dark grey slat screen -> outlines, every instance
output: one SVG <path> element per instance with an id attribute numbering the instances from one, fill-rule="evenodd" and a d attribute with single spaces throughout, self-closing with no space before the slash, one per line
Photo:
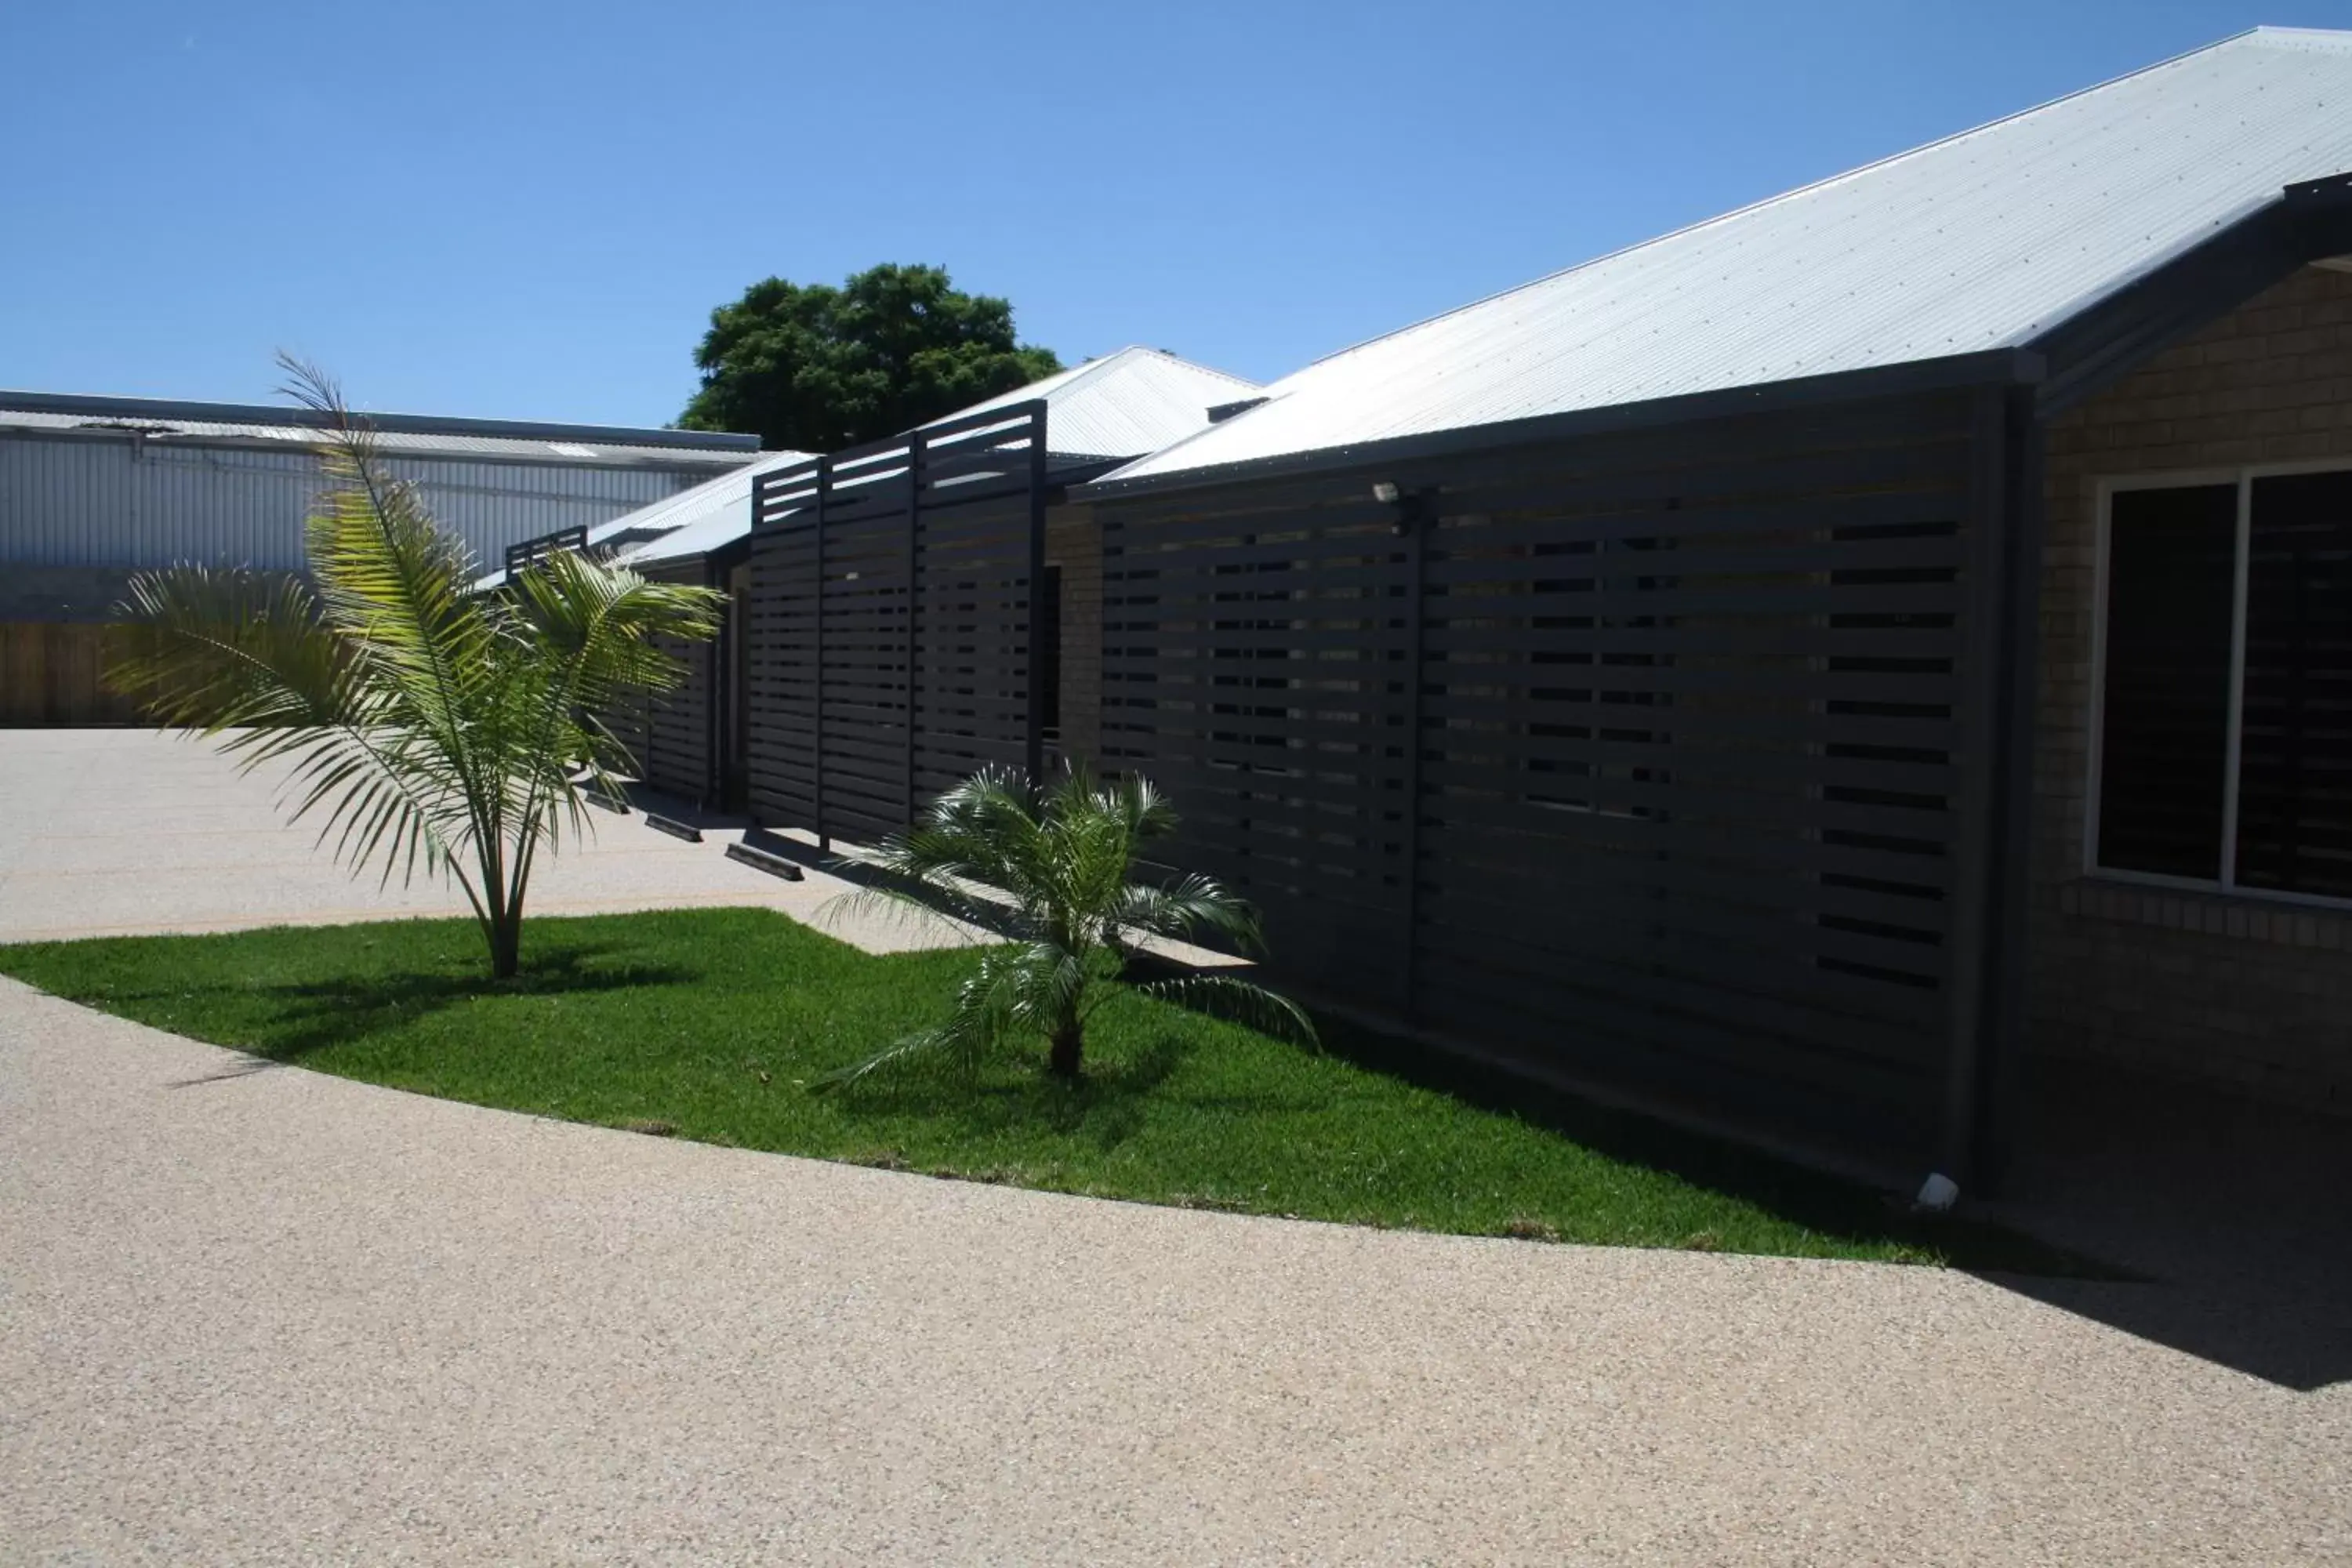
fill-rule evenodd
<path id="1" fill-rule="evenodd" d="M 1919 1148 L 1937 1124 L 1949 1057 L 1964 662 L 1992 633 L 1966 624 L 1980 542 L 1968 521 L 1981 426 L 1958 395 L 1580 441 L 1387 474 L 1098 503 L 1105 536 L 1103 757 L 1167 786 L 1184 821 L 1168 862 L 1225 877 L 1263 909 L 1276 970 L 1357 1005 L 1736 1122 L 1861 1146 Z M 1372 478 L 1420 493 L 1415 511 L 1377 502 Z"/>
<path id="2" fill-rule="evenodd" d="M 1034 766 L 1042 744 L 1031 599 L 1043 552 L 1045 405 L 1028 402 L 762 475 L 755 484 L 749 616 L 750 799 L 761 823 L 866 843 L 907 825 L 924 801 L 987 763 Z"/>

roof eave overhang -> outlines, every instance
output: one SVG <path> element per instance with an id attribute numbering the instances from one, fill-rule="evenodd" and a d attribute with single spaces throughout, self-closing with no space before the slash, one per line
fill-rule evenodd
<path id="1" fill-rule="evenodd" d="M 1256 480 L 1281 479 L 1391 465 L 1676 424 L 1982 385 L 2033 385 L 2044 373 L 2043 356 L 2026 348 L 2004 348 L 1469 426 L 1075 487 L 1074 500 L 1106 500 Z"/>
<path id="2" fill-rule="evenodd" d="M 2036 413 L 2047 419 L 2111 385 L 2165 349 L 2315 261 L 2352 252 L 2352 173 L 2290 184 L 2275 199 L 2049 329 L 2028 344 L 2046 359 L 2048 372 L 2036 389 Z"/>

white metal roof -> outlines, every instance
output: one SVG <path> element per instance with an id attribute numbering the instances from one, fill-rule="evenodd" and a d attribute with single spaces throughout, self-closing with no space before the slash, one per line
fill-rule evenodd
<path id="1" fill-rule="evenodd" d="M 786 450 L 760 453 L 752 462 L 589 531 L 589 544 L 627 547 L 634 539 L 646 541 L 627 551 L 633 556 L 717 521 L 740 524 L 747 519 L 754 479 L 761 474 L 810 460 L 810 453 Z M 672 559 L 672 552 L 663 552 L 646 559 Z M 690 550 L 675 554 L 699 553 Z"/>
<path id="2" fill-rule="evenodd" d="M 607 549 L 626 563 L 638 566 L 702 554 L 747 533 L 751 494 L 757 475 L 809 460 L 810 454 L 786 450 L 758 453 L 752 462 L 587 530 L 589 547 Z M 493 589 L 506 583 L 506 570 L 501 566 L 484 574 L 473 584 L 477 590 Z"/>
<path id="3" fill-rule="evenodd" d="M 1047 443 L 1055 456 L 1112 458 L 1153 452 L 1207 426 L 1207 409 L 1253 396 L 1260 390 L 1258 384 L 1155 349 L 1132 345 L 959 411 L 949 419 L 1041 398 L 1047 404 Z"/>
<path id="4" fill-rule="evenodd" d="M 1551 276 L 1328 357 L 1265 387 L 1269 402 L 1118 470 L 1106 482 L 1154 477 L 1504 421 L 2021 345 L 2279 197 L 2284 185 L 2352 170 L 2352 33 L 2260 28 L 2093 89 Z"/>
<path id="5" fill-rule="evenodd" d="M 810 461 L 813 455 L 796 451 L 764 452 L 750 465 L 590 531 L 591 545 L 624 539 L 632 533 L 648 532 L 648 542 L 624 550 L 621 559 L 635 567 L 701 555 L 749 534 L 751 492 L 758 475 Z"/>
<path id="6" fill-rule="evenodd" d="M 1047 404 L 1047 440 L 1053 457 L 1112 459 L 1153 450 L 1207 426 L 1209 408 L 1250 397 L 1257 384 L 1150 348 L 1128 347 L 946 416 L 939 423 L 1041 398 Z M 688 491 L 667 502 L 614 521 L 589 535 L 592 545 L 643 527 L 667 509 L 684 509 L 694 497 L 711 496 L 660 537 L 622 551 L 621 563 L 638 567 L 705 554 L 740 539 L 750 531 L 750 493 L 756 474 L 808 458 L 803 454 L 765 454 L 750 467 Z"/>

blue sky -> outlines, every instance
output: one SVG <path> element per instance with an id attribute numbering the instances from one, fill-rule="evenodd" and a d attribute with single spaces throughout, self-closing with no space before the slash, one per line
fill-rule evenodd
<path id="1" fill-rule="evenodd" d="M 493 416 L 655 425 L 674 417 L 695 384 L 690 355 L 712 307 L 766 274 L 825 282 L 884 259 L 944 263 L 961 286 L 1011 297 L 1023 335 L 1075 360 L 1139 341 L 1260 379 L 1471 299 L 2263 23 L 2352 27 L 2352 0 L 2158 0 L 1839 4 L 1326 4 L 656 5 L 583 0 L 562 6 L 133 4 L 1 6 L 0 386 L 247 401 L 269 399 L 281 345 L 326 363 L 362 406 Z"/>

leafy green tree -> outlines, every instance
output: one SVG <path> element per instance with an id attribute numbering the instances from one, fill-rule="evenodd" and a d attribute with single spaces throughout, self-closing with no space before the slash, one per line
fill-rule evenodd
<path id="1" fill-rule="evenodd" d="M 1177 819 L 1164 798 L 1140 778 L 1104 784 L 1076 768 L 1042 791 L 1018 773 L 991 768 L 944 793 L 912 827 L 859 858 L 885 880 L 851 900 L 888 900 L 924 917 L 943 917 L 1008 933 L 1011 942 L 984 952 L 943 1025 L 903 1037 L 866 1060 L 818 1080 L 822 1087 L 849 1082 L 892 1063 L 929 1054 L 945 1055 L 971 1073 L 986 1052 L 1007 1037 L 1043 1038 L 1048 1072 L 1069 1080 L 1081 1076 L 1087 1020 L 1108 997 L 1125 988 L 1225 1013 L 1312 1045 L 1317 1037 L 1307 1016 L 1287 999 L 1234 975 L 1197 974 L 1130 984 L 1122 977 L 1140 942 L 1152 936 L 1184 941 L 1213 933 L 1246 953 L 1262 947 L 1257 918 L 1246 903 L 1208 876 L 1186 875 L 1164 886 L 1135 879 L 1135 863 L 1142 846 L 1172 831 Z"/>
<path id="2" fill-rule="evenodd" d="M 719 595 L 708 590 L 665 584 L 565 552 L 518 574 L 508 595 L 471 593 L 478 569 L 464 544 L 436 527 L 411 489 L 386 474 L 367 426 L 348 414 L 331 381 L 289 360 L 293 395 L 327 416 L 320 455 L 331 482 L 307 527 L 311 585 L 295 577 L 184 566 L 135 576 L 110 657 L 109 680 L 161 721 L 213 736 L 247 769 L 284 762 L 292 816 L 322 816 L 320 836 L 356 872 L 380 863 L 383 876 L 447 873 L 462 889 L 487 941 L 494 977 L 517 973 L 527 889 L 538 855 L 586 830 L 585 789 L 612 789 L 608 768 L 626 763 L 625 752 L 596 719 L 625 690 L 671 687 L 684 668 L 649 638 L 706 639 L 717 631 Z"/>
<path id="3" fill-rule="evenodd" d="M 718 308 L 695 356 L 702 382 L 678 422 L 686 428 L 757 432 L 769 448 L 828 452 L 905 431 L 982 399 L 1017 388 L 1062 368 L 1053 351 L 1016 342 L 1011 305 L 1005 299 L 959 292 L 942 268 L 884 264 L 850 277 L 842 287 L 798 285 L 772 277 L 751 286 L 739 301 Z"/>

